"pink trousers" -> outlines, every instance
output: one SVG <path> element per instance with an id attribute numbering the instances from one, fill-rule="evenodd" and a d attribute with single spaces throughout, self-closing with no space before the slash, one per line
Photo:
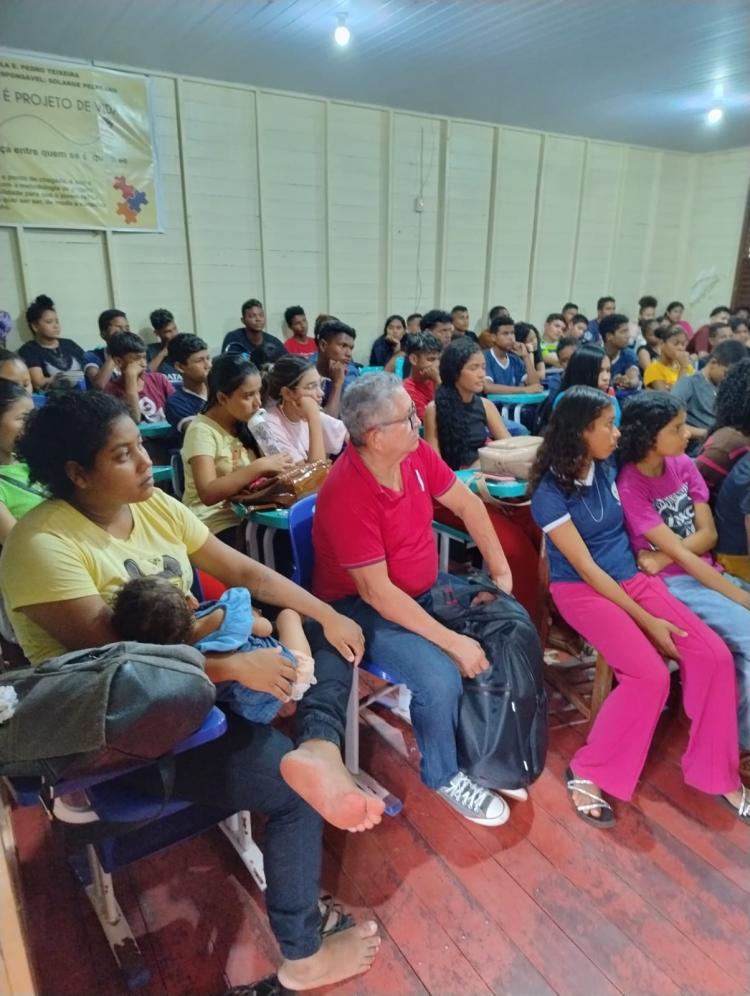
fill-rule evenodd
<path id="1" fill-rule="evenodd" d="M 599 652 L 614 670 L 618 683 L 601 708 L 584 746 L 575 754 L 570 766 L 577 777 L 590 780 L 607 792 L 625 801 L 631 798 L 643 768 L 651 741 L 669 690 L 669 673 L 663 658 L 628 614 L 583 582 L 555 582 L 550 585 L 551 594 L 563 618 Z M 709 794 L 726 794 L 740 787 L 735 668 L 732 656 L 722 640 L 669 592 L 662 580 L 640 573 L 620 584 L 630 597 L 650 614 L 669 621 L 688 633 L 687 637 L 672 636 L 679 653 L 684 709 L 690 721 L 689 743 L 682 759 L 683 776 L 688 784 Z"/>

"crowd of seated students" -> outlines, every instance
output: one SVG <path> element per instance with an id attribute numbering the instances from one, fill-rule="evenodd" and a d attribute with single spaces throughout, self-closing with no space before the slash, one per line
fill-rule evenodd
<path id="1" fill-rule="evenodd" d="M 155 563 L 187 593 L 194 567 L 319 623 L 305 631 L 319 683 L 301 700 L 296 741 L 234 715 L 228 737 L 177 773 L 186 798 L 268 811 L 269 916 L 284 958 L 279 977 L 301 989 L 364 971 L 378 949 L 373 923 L 344 932 L 338 947 L 320 938 L 317 907 L 321 818 L 348 830 L 368 829 L 379 821 L 383 804 L 359 792 L 339 756 L 353 661 L 362 657 L 363 636 L 409 685 L 424 781 L 465 818 L 493 827 L 507 820 L 507 803 L 458 771 L 451 736 L 463 677 L 485 668 L 478 646 L 468 646 L 431 619 L 423 591 L 435 564 L 417 565 L 374 533 L 389 527 L 409 552 L 435 518 L 470 532 L 496 580 L 540 626 L 544 603 L 539 568 L 542 533 L 547 534 L 552 598 L 563 620 L 604 655 L 619 680 L 568 771 L 567 784 L 577 813 L 596 827 L 614 824 L 609 796 L 631 798 L 669 685 L 662 657 L 678 660 L 686 677 L 684 701 L 693 728 L 682 768 L 690 785 L 719 796 L 746 821 L 750 811 L 739 777 L 750 775 L 750 592 L 750 419 L 750 333 L 743 310 L 713 309 L 710 322 L 694 334 L 676 300 L 659 316 L 656 298 L 640 298 L 637 324 L 618 311 L 613 296 L 600 297 L 592 321 L 572 301 L 547 316 L 541 330 L 495 305 L 477 336 L 465 306 L 387 318 L 369 359 L 385 372 L 365 376 L 353 358 L 357 331 L 334 315 L 318 315 L 312 337 L 303 307 L 286 308 L 287 341 L 268 333 L 263 303 L 252 297 L 241 306 L 241 326 L 225 335 L 220 356 L 212 357 L 204 339 L 179 331 L 171 311 L 159 307 L 149 317 L 156 342 L 148 347 L 118 308 L 98 316 L 102 347 L 88 351 L 62 337 L 53 301 L 40 295 L 27 310 L 30 340 L 16 354 L 0 351 L 0 541 L 5 551 L 0 579 L 14 632 L 33 664 L 65 649 L 100 645 L 117 637 L 111 607 L 134 562 L 149 575 Z M 243 555 L 232 499 L 301 462 L 335 460 L 317 505 L 315 598 Z M 470 495 L 450 471 L 475 467 L 482 445 L 529 429 L 504 417 L 488 395 L 533 395 L 547 387 L 549 397 L 525 420 L 545 435 L 531 480 L 532 505 L 500 510 Z M 297 678 L 288 660 L 263 648 L 207 660 L 211 677 L 287 699 Z M 182 504 L 154 489 L 149 460 L 133 423 L 168 420 L 185 469 Z M 29 390 L 48 392 L 46 404 L 33 413 Z M 41 574 L 50 580 L 43 593 L 28 580 Z M 345 526 L 355 513 L 361 544 Z"/>

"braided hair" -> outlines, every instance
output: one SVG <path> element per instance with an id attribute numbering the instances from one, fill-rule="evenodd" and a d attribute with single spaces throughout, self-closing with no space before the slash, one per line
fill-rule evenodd
<path id="1" fill-rule="evenodd" d="M 441 355 L 439 368 L 441 383 L 437 388 L 435 395 L 435 404 L 438 439 L 441 456 L 452 469 L 456 470 L 475 459 L 475 453 L 467 443 L 468 432 L 466 407 L 456 385 L 461 373 L 472 355 L 482 352 L 478 344 L 468 337 L 461 336 L 450 344 Z"/>

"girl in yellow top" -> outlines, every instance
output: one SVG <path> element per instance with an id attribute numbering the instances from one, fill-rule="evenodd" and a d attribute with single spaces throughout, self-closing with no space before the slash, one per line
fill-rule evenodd
<path id="1" fill-rule="evenodd" d="M 215 360 L 208 376 L 208 395 L 204 412 L 193 419 L 187 427 L 182 448 L 185 482 L 183 501 L 217 538 L 235 546 L 238 519 L 227 502 L 260 478 L 276 475 L 293 467 L 292 458 L 284 454 L 260 457 L 255 441 L 247 427 L 247 421 L 260 409 L 261 377 L 256 367 L 238 354 L 227 353 Z"/>
<path id="2" fill-rule="evenodd" d="M 643 386 L 655 390 L 669 391 L 681 377 L 693 375 L 695 371 L 690 362 L 690 358 L 686 348 L 687 344 L 687 338 L 683 329 L 679 326 L 674 325 L 666 328 L 658 328 L 655 333 L 659 344 L 659 358 L 652 361 L 646 368 L 643 375 Z"/>

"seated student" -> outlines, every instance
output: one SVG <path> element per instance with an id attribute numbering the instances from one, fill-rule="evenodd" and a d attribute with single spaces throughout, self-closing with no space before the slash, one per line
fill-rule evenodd
<path id="1" fill-rule="evenodd" d="M 707 483 L 712 502 L 716 497 L 721 486 L 737 460 L 750 450 L 750 358 L 744 358 L 732 365 L 718 388 L 715 405 L 715 421 L 696 459 L 696 465 Z"/>
<path id="2" fill-rule="evenodd" d="M 165 376 L 175 386 L 181 383 L 181 376 L 170 360 L 168 354 L 169 343 L 179 332 L 173 315 L 169 310 L 161 308 L 151 312 L 150 319 L 154 335 L 159 339 L 159 343 L 152 343 L 147 346 L 147 364 L 150 371 L 158 372 Z"/>
<path id="3" fill-rule="evenodd" d="M 140 443 L 138 430 L 121 403 L 101 391 L 72 392 L 53 398 L 33 413 L 20 444 L 32 478 L 55 496 L 27 514 L 13 530 L 4 549 L 0 577 L 4 599 L 24 653 L 34 665 L 68 651 L 103 646 L 118 639 L 112 624 L 111 602 L 119 586 L 129 580 L 128 565 L 148 575 L 169 573 L 185 594 L 189 590 L 194 566 L 230 586 L 245 587 L 268 602 L 317 621 L 307 630 L 314 652 L 317 683 L 297 706 L 295 744 L 272 726 L 250 723 L 228 712 L 226 733 L 213 742 L 174 758 L 174 797 L 228 812 L 250 809 L 267 813 L 264 853 L 268 883 L 267 904 L 269 918 L 284 959 L 277 977 L 292 990 L 322 986 L 367 969 L 377 950 L 376 924 L 363 924 L 333 938 L 321 938 L 318 908 L 323 818 L 347 830 L 371 828 L 380 818 L 383 804 L 358 790 L 340 758 L 353 665 L 363 656 L 362 633 L 356 625 L 286 579 L 221 544 L 177 501 L 153 486 L 150 462 Z M 287 695 L 293 678 L 291 666 L 276 651 L 260 650 L 250 653 L 206 654 L 206 671 L 213 681 L 238 680 L 251 689 Z M 161 794 L 162 786 L 145 771 L 138 774 L 138 788 Z"/>
<path id="4" fill-rule="evenodd" d="M 395 314 L 389 316 L 385 322 L 382 334 L 376 339 L 372 346 L 369 361 L 369 366 L 376 366 L 385 367 L 393 356 L 402 355 L 401 343 L 406 331 L 406 322 L 402 316 Z"/>
<path id="5" fill-rule="evenodd" d="M 181 333 L 170 340 L 168 350 L 168 361 L 181 377 L 181 382 L 167 400 L 165 407 L 165 418 L 178 432 L 184 432 L 191 420 L 202 411 L 208 396 L 207 380 L 211 365 L 211 360 L 206 343 L 195 335 Z"/>
<path id="6" fill-rule="evenodd" d="M 145 422 L 153 423 L 165 420 L 165 408 L 167 400 L 174 393 L 174 388 L 164 375 L 146 370 L 146 345 L 138 335 L 128 332 L 120 332 L 112 336 L 108 344 L 108 350 L 119 376 L 109 381 L 105 388 L 107 392 L 124 401 L 136 423 Z"/>
<path id="7" fill-rule="evenodd" d="M 651 295 L 643 295 L 638 302 L 639 309 L 638 312 L 638 323 L 656 318 L 656 310 L 658 306 L 658 302 L 657 298 Z"/>
<path id="8" fill-rule="evenodd" d="M 15 522 L 31 509 L 44 500 L 44 496 L 30 484 L 28 466 L 15 457 L 16 444 L 24 430 L 27 417 L 34 406 L 30 394 L 19 385 L 9 380 L 0 380 L 0 547 L 4 544 L 9 533 Z"/>
<path id="9" fill-rule="evenodd" d="M 571 760 L 565 779 L 577 815 L 594 827 L 608 827 L 614 824 L 614 812 L 602 791 L 629 801 L 638 782 L 657 723 L 670 691 L 670 679 L 663 657 L 679 660 L 683 681 L 683 704 L 691 723 L 689 745 L 681 761 L 685 782 L 709 794 L 720 795 L 742 821 L 750 822 L 750 796 L 740 782 L 735 680 L 732 656 L 719 636 L 678 601 L 660 579 L 639 572 L 631 549 L 610 461 L 619 437 L 610 398 L 593 388 L 578 386 L 567 393 L 554 412 L 531 474 L 532 515 L 547 537 L 551 595 L 563 618 L 602 654 L 617 676 L 617 685 L 604 702 L 584 744 Z"/>
<path id="10" fill-rule="evenodd" d="M 489 330 L 489 326 L 493 319 L 501 315 L 507 317 L 510 313 L 506 307 L 497 305 L 491 308 L 488 315 L 488 327 L 482 330 L 478 337 L 478 342 L 483 351 L 490 348 L 492 344 L 492 340 Z"/>
<path id="11" fill-rule="evenodd" d="M 424 314 L 420 322 L 420 330 L 423 332 L 429 332 L 437 338 L 444 349 L 449 345 L 453 337 L 453 326 L 450 314 L 445 311 L 438 309 L 433 309 Z"/>
<path id="12" fill-rule="evenodd" d="M 671 393 L 686 412 L 686 424 L 689 440 L 687 450 L 688 456 L 696 456 L 709 431 L 714 424 L 717 390 L 732 365 L 747 356 L 747 351 L 740 343 L 730 340 L 721 343 L 708 355 L 706 364 L 692 377 L 683 377 L 673 387 Z"/>
<path id="13" fill-rule="evenodd" d="M 187 426 L 181 451 L 185 478 L 185 487 L 182 501 L 219 539 L 233 547 L 237 541 L 238 518 L 226 502 L 247 489 L 254 481 L 292 469 L 293 460 L 286 453 L 261 458 L 256 442 L 246 424 L 260 408 L 261 378 L 257 368 L 237 353 L 228 353 L 215 359 L 208 375 L 208 396 L 203 413 L 193 418 Z"/>
<path id="14" fill-rule="evenodd" d="M 284 320 L 291 333 L 290 337 L 285 340 L 284 347 L 288 352 L 297 355 L 313 356 L 318 350 L 314 338 L 308 335 L 308 323 L 304 309 L 300 306 L 289 306 L 284 313 Z"/>
<path id="15" fill-rule="evenodd" d="M 433 500 L 457 516 L 478 544 L 496 586 L 508 594 L 516 585 L 504 553 L 489 522 L 484 506 L 418 436 L 418 422 L 412 403 L 397 378 L 387 373 L 369 373 L 353 386 L 344 398 L 342 416 L 353 441 L 337 462 L 319 492 L 313 526 L 315 564 L 313 588 L 321 599 L 361 623 L 370 654 L 407 684 L 413 694 L 410 711 L 421 755 L 421 778 L 466 820 L 486 826 L 497 826 L 509 819 L 506 801 L 459 770 L 455 734 L 463 677 L 472 678 L 490 666 L 479 643 L 446 628 L 431 616 L 430 590 L 438 579 L 437 551 L 432 534 Z M 473 341 L 461 336 L 446 352 L 464 347 L 479 350 Z M 341 524 L 351 518 L 356 509 L 357 529 L 343 530 Z M 509 795 L 526 799 L 526 791 L 510 790 Z M 520 614 L 522 610 L 513 604 L 509 610 Z"/>
<path id="16" fill-rule="evenodd" d="M 720 564 L 731 574 L 750 584 L 750 454 L 745 454 L 734 466 L 721 486 L 715 507 L 718 536 L 716 547 L 716 557 Z"/>
<path id="17" fill-rule="evenodd" d="M 564 373 L 571 358 L 580 346 L 580 337 L 571 335 L 565 335 L 558 341 L 556 350 L 559 363 L 559 370 L 561 375 Z"/>
<path id="18" fill-rule="evenodd" d="M 724 325 L 728 323 L 730 318 L 730 310 L 725 306 L 717 306 L 711 310 L 709 317 L 710 321 L 699 328 L 689 340 L 687 347 L 689 353 L 700 357 L 707 354 L 709 350 L 709 328 L 711 324 L 719 324 Z"/>
<path id="19" fill-rule="evenodd" d="M 434 400 L 436 386 L 440 383 L 439 364 L 442 346 L 439 340 L 430 332 L 421 332 L 416 334 L 407 334 L 404 341 L 404 350 L 408 367 L 408 372 L 403 381 L 403 387 L 413 401 L 418 419 L 423 420 L 426 406 Z"/>
<path id="20" fill-rule="evenodd" d="M 316 340 L 318 348 L 316 367 L 321 378 L 323 390 L 323 410 L 334 418 L 338 418 L 343 395 L 348 387 L 360 374 L 359 367 L 351 360 L 356 336 L 356 330 L 335 318 L 322 324 L 316 332 Z"/>
<path id="21" fill-rule="evenodd" d="M 266 417 L 257 430 L 252 430 L 262 453 L 267 457 L 276 454 L 285 454 L 295 462 L 312 462 L 340 454 L 346 438 L 346 431 L 342 422 L 321 410 L 323 391 L 319 374 L 314 364 L 303 356 L 287 356 L 279 359 L 264 372 L 261 401 L 266 410 Z"/>
<path id="22" fill-rule="evenodd" d="M 640 570 L 651 576 L 659 576 L 678 599 L 721 636 L 733 654 L 737 678 L 739 740 L 742 753 L 750 756 L 750 591 L 729 573 L 722 573 L 711 555 L 717 540 L 717 532 L 708 502 L 708 488 L 685 450 L 689 437 L 685 414 L 673 391 L 671 395 L 645 392 L 629 401 L 624 408 L 617 457 L 621 467 L 617 483 L 627 527 Z"/>
<path id="23" fill-rule="evenodd" d="M 272 363 L 285 352 L 284 345 L 279 339 L 265 331 L 266 317 L 262 303 L 256 299 L 249 299 L 242 304 L 241 311 L 242 326 L 227 333 L 222 341 L 222 353 L 229 352 L 246 354 L 254 365 L 259 369 L 267 363 Z"/>
<path id="24" fill-rule="evenodd" d="M 579 312 L 578 305 L 572 302 L 567 302 L 561 310 L 561 313 L 567 329 L 569 329 L 573 319 Z"/>
<path id="25" fill-rule="evenodd" d="M 520 322 L 515 324 L 514 332 L 516 340 L 524 345 L 529 353 L 533 356 L 535 368 L 541 379 L 546 375 L 546 367 L 543 361 L 539 345 L 539 334 L 537 328 L 531 323 Z"/>
<path id="26" fill-rule="evenodd" d="M 486 392 L 508 394 L 538 393 L 541 389 L 540 379 L 534 364 L 533 356 L 524 344 L 517 341 L 515 337 L 515 324 L 510 316 L 498 316 L 490 323 L 491 348 L 484 352 L 486 368 Z"/>
<path id="27" fill-rule="evenodd" d="M 562 381 L 566 370 L 573 355 L 581 346 L 580 338 L 566 335 L 561 338 L 557 345 L 557 354 L 561 366 L 549 369 L 547 377 L 547 384 L 548 396 L 535 410 L 532 430 L 535 435 L 543 435 L 555 404 L 558 395 L 562 389 Z M 599 366 L 595 377 L 599 378 Z"/>
<path id="28" fill-rule="evenodd" d="M 731 313 L 731 318 L 738 318 L 746 321 L 750 321 L 750 306 L 741 304 L 734 307 Z"/>
<path id="29" fill-rule="evenodd" d="M 750 348 L 750 322 L 747 318 L 739 317 L 732 317 L 729 324 L 733 338 L 738 341 L 747 348 Z"/>
<path id="30" fill-rule="evenodd" d="M 129 323 L 125 312 L 118 309 L 108 309 L 99 314 L 98 323 L 100 337 L 104 340 L 105 346 L 86 351 L 85 356 L 85 375 L 88 386 L 103 390 L 112 378 L 118 376 L 117 370 L 108 350 L 108 344 L 111 337 L 119 332 L 130 332 Z"/>
<path id="31" fill-rule="evenodd" d="M 83 380 L 85 362 L 83 349 L 74 341 L 60 337 L 60 322 L 52 300 L 47 295 L 39 295 L 26 311 L 26 321 L 34 337 L 33 341 L 25 342 L 19 349 L 19 355 L 28 367 L 34 390 L 38 392 L 58 382 L 76 387 Z"/>
<path id="32" fill-rule="evenodd" d="M 462 336 L 467 336 L 474 341 L 478 343 L 478 338 L 474 332 L 470 329 L 470 318 L 468 308 L 463 305 L 457 305 L 452 308 L 451 313 L 451 321 L 453 329 L 453 339 Z"/>
<path id="33" fill-rule="evenodd" d="M 424 439 L 442 458 L 452 470 L 478 467 L 478 450 L 492 440 L 509 438 L 509 433 L 496 407 L 481 395 L 485 381 L 484 357 L 477 344 L 463 337 L 451 344 L 442 354 L 439 367 L 441 383 L 436 391 L 435 400 L 425 410 Z M 538 532 L 529 520 L 525 509 L 519 506 L 506 513 L 488 505 L 488 513 L 508 558 L 514 578 L 514 594 L 535 622 L 539 623 Z M 447 524 L 457 526 L 456 522 L 445 509 L 436 508 L 436 517 Z"/>
<path id="34" fill-rule="evenodd" d="M 589 325 L 589 319 L 584 314 L 576 313 L 567 325 L 566 335 L 582 340 Z"/>
<path id="35" fill-rule="evenodd" d="M 694 331 L 691 325 L 683 318 L 684 310 L 684 306 L 682 302 L 676 300 L 669 303 L 665 312 L 665 317 L 669 325 L 679 325 L 685 332 L 689 341 L 693 337 Z"/>
<path id="36" fill-rule="evenodd" d="M 651 363 L 659 358 L 659 350 L 660 342 L 657 332 L 660 327 L 660 321 L 656 318 L 640 322 L 639 325 L 643 342 L 637 345 L 637 357 L 641 373 L 643 373 Z"/>
<path id="37" fill-rule="evenodd" d="M 0 379 L 15 383 L 22 387 L 28 394 L 32 393 L 32 384 L 30 374 L 28 368 L 23 360 L 15 353 L 4 348 L 0 348 Z"/>
<path id="38" fill-rule="evenodd" d="M 116 594 L 112 606 L 112 624 L 121 639 L 156 645 L 193 645 L 203 653 L 251 652 L 262 649 L 276 649 L 294 668 L 291 689 L 281 695 L 258 691 L 247 687 L 237 680 L 216 682 L 216 701 L 225 703 L 231 711 L 251 722 L 271 723 L 284 702 L 299 700 L 315 681 L 313 660 L 300 615 L 290 609 L 283 609 L 275 621 L 280 640 L 272 638 L 273 628 L 269 620 L 253 613 L 250 592 L 245 588 L 228 588 L 218 600 L 200 605 L 190 591 L 186 594 L 165 576 L 139 576 L 125 583 Z"/>
<path id="39" fill-rule="evenodd" d="M 620 405 L 611 386 L 610 359 L 601 347 L 585 343 L 572 354 L 562 378 L 559 391 L 552 400 L 552 410 L 558 405 L 567 390 L 575 386 L 586 386 L 598 389 L 609 396 L 615 415 L 615 425 L 619 426 L 621 415 Z"/>
<path id="40" fill-rule="evenodd" d="M 603 318 L 598 325 L 603 343 L 603 347 L 610 361 L 610 373 L 611 383 L 615 390 L 627 392 L 640 389 L 641 380 L 638 359 L 635 352 L 628 345 L 630 338 L 630 321 L 625 315 L 614 313 Z"/>
<path id="41" fill-rule="evenodd" d="M 422 317 L 422 313 L 412 313 L 407 317 L 406 326 L 407 333 L 418 333 L 421 329 L 420 325 Z"/>
<path id="42" fill-rule="evenodd" d="M 695 372 L 686 349 L 686 336 L 684 331 L 678 326 L 657 329 L 656 335 L 659 341 L 659 359 L 653 360 L 644 371 L 643 376 L 644 387 L 654 390 L 668 391 L 681 377 L 692 376 Z"/>
<path id="43" fill-rule="evenodd" d="M 583 341 L 595 345 L 602 346 L 599 324 L 602 319 L 608 315 L 616 312 L 616 303 L 614 297 L 606 295 L 601 297 L 597 301 L 597 317 L 591 320 L 583 336 Z"/>
<path id="44" fill-rule="evenodd" d="M 562 315 L 558 313 L 552 313 L 546 317 L 539 344 L 542 359 L 546 367 L 556 367 L 559 363 L 556 352 L 557 343 L 563 335 L 565 331 L 565 323 Z"/>
<path id="45" fill-rule="evenodd" d="M 733 339 L 732 329 L 730 323 L 716 322 L 710 325 L 708 329 L 708 353 L 701 356 L 698 365 L 701 369 L 706 363 L 713 350 L 720 344 L 726 341 Z"/>

